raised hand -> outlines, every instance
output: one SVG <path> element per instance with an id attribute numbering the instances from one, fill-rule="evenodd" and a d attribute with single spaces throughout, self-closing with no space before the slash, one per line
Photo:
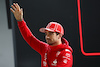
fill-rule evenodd
<path id="1" fill-rule="evenodd" d="M 18 3 L 12 3 L 14 4 L 10 6 L 13 7 L 9 9 L 13 12 L 13 13 L 17 21 L 22 21 L 23 19 L 23 9 L 19 7 L 21 6 L 18 5 Z"/>

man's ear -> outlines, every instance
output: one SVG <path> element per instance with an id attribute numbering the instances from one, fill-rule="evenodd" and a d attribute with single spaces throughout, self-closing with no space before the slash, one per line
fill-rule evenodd
<path id="1" fill-rule="evenodd" d="M 62 34 L 58 34 L 58 38 L 62 38 Z"/>

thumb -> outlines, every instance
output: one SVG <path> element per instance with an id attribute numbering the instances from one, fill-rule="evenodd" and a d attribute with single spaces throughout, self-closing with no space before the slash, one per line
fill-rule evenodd
<path id="1" fill-rule="evenodd" d="M 21 12 L 23 13 L 23 8 L 21 8 Z"/>

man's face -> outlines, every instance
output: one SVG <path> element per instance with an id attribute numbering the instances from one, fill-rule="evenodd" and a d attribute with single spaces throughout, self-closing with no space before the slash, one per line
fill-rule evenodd
<path id="1" fill-rule="evenodd" d="M 51 32 L 47 31 L 45 32 L 45 36 L 46 42 L 50 45 L 55 44 L 58 40 L 58 38 L 59 34 L 58 36 L 55 32 Z"/>

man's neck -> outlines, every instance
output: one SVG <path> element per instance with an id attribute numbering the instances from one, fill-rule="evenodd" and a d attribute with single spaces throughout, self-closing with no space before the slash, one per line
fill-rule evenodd
<path id="1" fill-rule="evenodd" d="M 63 42 L 59 41 L 54 43 L 50 46 L 56 46 L 62 44 L 62 43 Z"/>

